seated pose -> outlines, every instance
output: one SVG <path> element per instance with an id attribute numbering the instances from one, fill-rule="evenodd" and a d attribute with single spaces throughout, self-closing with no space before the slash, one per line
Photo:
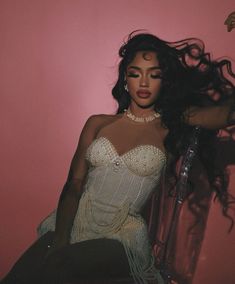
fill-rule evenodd
<path id="1" fill-rule="evenodd" d="M 213 168 L 214 153 L 212 149 L 219 129 L 233 124 L 235 116 L 234 111 L 234 86 L 223 74 L 223 68 L 227 67 L 228 73 L 234 77 L 228 60 L 212 61 L 204 49 L 202 41 L 192 38 L 170 43 L 160 39 L 152 34 L 133 32 L 118 51 L 121 58 L 117 82 L 112 90 L 112 95 L 118 103 L 116 115 L 93 115 L 86 121 L 80 136 L 77 149 L 71 163 L 70 171 L 59 200 L 58 206 L 38 227 L 39 239 L 24 253 L 1 283 L 72 283 L 81 283 L 89 279 L 95 280 L 110 279 L 108 283 L 127 283 L 124 279 L 129 278 L 130 283 L 154 283 L 158 284 L 169 283 L 157 265 L 149 236 L 146 222 L 143 216 L 143 210 L 153 194 L 158 194 L 160 181 L 163 176 L 170 179 L 173 185 L 177 182 L 176 163 L 187 148 L 195 126 L 200 126 L 203 132 L 200 141 L 198 157 L 207 174 L 211 190 L 216 190 L 225 212 L 228 207 L 228 193 L 222 183 L 218 186 L 218 177 Z"/>

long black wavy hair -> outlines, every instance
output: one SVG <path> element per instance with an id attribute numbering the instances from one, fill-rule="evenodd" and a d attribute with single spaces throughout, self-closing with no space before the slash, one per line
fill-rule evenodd
<path id="1" fill-rule="evenodd" d="M 232 72 L 231 63 L 228 59 L 212 60 L 210 54 L 205 52 L 203 40 L 195 38 L 189 38 L 174 42 L 168 42 L 148 33 L 140 33 L 137 30 L 129 35 L 128 39 L 121 47 L 119 51 L 120 60 L 118 79 L 112 90 L 112 94 L 114 98 L 118 103 L 118 107 L 117 114 L 125 111 L 128 107 L 130 103 L 130 96 L 124 88 L 127 67 L 132 61 L 138 51 L 152 51 L 156 53 L 162 72 L 162 82 L 161 89 L 155 104 L 155 110 L 160 111 L 162 120 L 162 125 L 169 130 L 164 142 L 164 145 L 169 156 L 168 169 L 174 179 L 175 184 L 177 182 L 176 163 L 185 151 L 190 142 L 190 140 L 194 127 L 185 123 L 185 111 L 191 106 L 199 106 L 220 105 L 229 99 L 235 96 L 235 88 L 233 84 L 224 74 L 224 68 L 226 68 L 227 73 L 235 78 L 235 74 Z M 198 153 L 199 160 L 206 170 L 207 176 L 211 189 L 216 192 L 216 196 L 219 200 L 222 206 L 223 214 L 227 217 L 231 219 L 231 229 L 233 225 L 233 220 L 228 213 L 228 209 L 231 202 L 234 202 L 232 196 L 227 192 L 228 180 L 228 176 L 225 171 L 218 169 L 215 164 L 216 150 L 216 142 L 218 138 L 218 130 L 202 129 L 200 136 L 200 145 Z M 191 208 L 193 211 L 193 204 L 196 200 L 191 200 Z M 197 200 L 199 206 L 201 200 Z M 190 190 L 193 191 L 193 185 Z"/>

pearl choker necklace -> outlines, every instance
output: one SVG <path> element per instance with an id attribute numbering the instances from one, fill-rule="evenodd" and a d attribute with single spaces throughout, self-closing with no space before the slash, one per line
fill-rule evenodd
<path id="1" fill-rule="evenodd" d="M 141 123 L 145 122 L 147 123 L 153 121 L 155 119 L 160 117 L 160 113 L 154 112 L 152 115 L 144 117 L 138 117 L 131 113 L 130 109 L 124 109 L 124 113 L 125 112 L 127 117 L 136 122 L 141 122 Z"/>

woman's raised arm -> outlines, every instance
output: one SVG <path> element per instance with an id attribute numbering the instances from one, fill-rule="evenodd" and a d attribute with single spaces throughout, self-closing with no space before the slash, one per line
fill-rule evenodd
<path id="1" fill-rule="evenodd" d="M 200 126 L 204 128 L 211 129 L 221 129 L 231 125 L 235 124 L 235 101 L 234 99 L 230 99 L 222 105 L 215 106 L 197 107 L 190 107 L 185 113 L 185 120 L 187 124 Z"/>

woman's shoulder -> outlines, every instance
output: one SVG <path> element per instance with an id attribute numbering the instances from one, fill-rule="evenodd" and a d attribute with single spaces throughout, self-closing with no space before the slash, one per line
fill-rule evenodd
<path id="1" fill-rule="evenodd" d="M 116 119 L 122 116 L 124 114 L 93 114 L 95 115 L 91 115 L 88 119 L 87 122 L 89 122 L 93 124 L 100 124 L 108 122 Z"/>
<path id="2" fill-rule="evenodd" d="M 90 116 L 89 116 L 85 124 L 86 126 L 87 127 L 93 129 L 95 132 L 104 126 L 114 121 L 122 116 L 122 114 L 95 114 Z"/>

